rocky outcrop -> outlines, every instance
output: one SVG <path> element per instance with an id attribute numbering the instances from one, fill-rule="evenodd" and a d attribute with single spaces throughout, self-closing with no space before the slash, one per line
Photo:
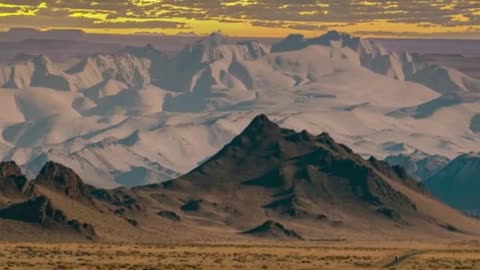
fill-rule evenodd
<path id="1" fill-rule="evenodd" d="M 19 166 L 14 162 L 0 162 L 0 197 L 2 196 L 7 199 L 14 199 L 30 197 L 33 193 L 33 187 L 25 176 L 22 172 Z"/>
<path id="2" fill-rule="evenodd" d="M 160 217 L 176 222 L 180 222 L 181 220 L 181 219 L 175 212 L 171 211 L 161 211 L 157 213 Z"/>
<path id="3" fill-rule="evenodd" d="M 86 199 L 90 199 L 89 188 L 75 172 L 69 168 L 62 165 L 58 163 L 49 161 L 51 162 L 47 162 L 33 182 L 36 185 L 40 185 L 64 194 L 71 198 L 78 199 L 82 198 Z"/>
<path id="4" fill-rule="evenodd" d="M 114 190 L 97 189 L 92 188 L 89 194 L 94 198 L 111 204 L 115 206 L 121 207 L 121 209 L 126 209 L 134 211 L 139 211 L 143 209 L 143 207 L 138 199 L 132 191 L 126 188 L 118 188 Z M 122 210 L 125 211 L 127 210 Z"/>
<path id="5" fill-rule="evenodd" d="M 54 208 L 50 200 L 46 196 L 41 196 L 30 200 L 16 204 L 0 210 L 0 218 L 20 221 L 22 222 L 39 224 L 46 226 L 53 224 L 62 225 L 70 228 L 90 238 L 97 236 L 94 229 L 90 224 L 82 223 L 75 219 L 69 220 L 64 213 L 64 212 L 58 209 Z"/>
<path id="6" fill-rule="evenodd" d="M 261 225 L 250 230 L 243 232 L 243 234 L 249 235 L 257 237 L 262 237 L 274 239 L 278 239 L 303 240 L 303 237 L 301 236 L 293 230 L 288 229 L 280 223 L 270 220 Z"/>

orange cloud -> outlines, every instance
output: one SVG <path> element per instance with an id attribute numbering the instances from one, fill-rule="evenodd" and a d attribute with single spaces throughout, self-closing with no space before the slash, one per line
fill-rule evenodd
<path id="1" fill-rule="evenodd" d="M 226 0 L 222 1 L 204 0 L 100 0 L 94 1 L 72 0 L 31 0 L 26 4 L 19 0 L 3 0 L 0 4 L 0 28 L 21 27 L 38 27 L 46 29 L 57 28 L 73 28 L 82 29 L 88 32 L 131 33 L 143 31 L 173 34 L 186 30 L 198 33 L 206 33 L 221 30 L 227 34 L 239 36 L 281 36 L 291 32 L 299 32 L 309 36 L 325 30 L 334 28 L 341 31 L 397 36 L 412 33 L 431 35 L 442 33 L 453 33 L 457 35 L 463 33 L 472 34 L 472 29 L 477 29 L 480 25 L 480 1 L 414 0 Z"/>

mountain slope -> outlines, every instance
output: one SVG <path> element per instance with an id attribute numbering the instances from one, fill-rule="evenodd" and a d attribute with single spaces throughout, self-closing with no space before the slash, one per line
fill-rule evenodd
<path id="1" fill-rule="evenodd" d="M 453 160 L 441 170 L 427 179 L 426 179 L 424 183 L 433 194 L 445 203 L 465 212 L 472 214 L 479 215 L 480 211 L 480 199 L 478 195 L 478 191 L 480 188 L 479 176 L 480 156 L 476 154 L 464 154 Z"/>
<path id="2" fill-rule="evenodd" d="M 247 231 L 272 218 L 295 229 L 299 235 L 313 237 L 323 234 L 336 235 L 346 233 L 358 236 L 374 231 L 379 234 L 392 235 L 397 230 L 411 231 L 411 235 L 420 232 L 426 233 L 431 230 L 441 235 L 443 229 L 452 227 L 466 233 L 478 233 L 474 221 L 451 209 L 432 198 L 416 180 L 409 177 L 401 167 L 391 167 L 386 163 L 372 158 L 366 161 L 347 147 L 337 143 L 326 133 L 314 136 L 305 131 L 298 133 L 292 130 L 281 128 L 262 114 L 254 119 L 250 125 L 219 152 L 192 172 L 178 179 L 159 185 L 134 189 L 140 194 L 145 193 L 155 197 L 158 202 L 165 205 L 175 205 L 186 213 L 207 224 L 231 224 L 240 231 Z"/>
<path id="3" fill-rule="evenodd" d="M 338 239 L 437 239 L 454 238 L 469 239 L 479 234 L 479 221 L 465 216 L 433 199 L 418 182 L 407 175 L 404 170 L 373 158 L 365 160 L 345 145 L 337 144 L 326 132 L 316 137 L 305 131 L 298 133 L 289 129 L 283 129 L 261 114 L 251 122 L 246 129 L 219 152 L 187 175 L 168 182 L 135 188 L 99 189 L 84 183 L 73 170 L 52 161 L 45 165 L 35 180 L 29 182 L 32 192 L 12 203 L 0 203 L 0 229 L 10 233 L 0 233 L 0 240 L 21 241 L 27 238 L 31 241 L 60 241 L 77 240 L 154 242 L 177 241 L 243 241 L 249 238 L 295 240 Z M 2 175 L 13 176 L 22 173 L 14 163 L 5 163 L 0 166 Z M 1 180 L 0 191 L 11 183 Z M 26 189 L 20 188 L 13 193 L 20 194 Z"/>
<path id="4" fill-rule="evenodd" d="M 80 177 L 72 170 L 58 163 L 48 162 L 42 169 L 36 179 L 28 182 L 17 165 L 12 162 L 2 162 L 0 166 L 1 175 L 0 186 L 3 195 L 8 192 L 6 200 L 0 200 L 0 239 L 11 241 L 36 241 L 49 242 L 107 240 L 122 240 L 135 239 L 133 229 L 132 221 L 116 214 L 112 209 L 121 205 L 108 204 L 96 199 L 94 195 L 97 189 L 84 183 Z M 11 189 L 11 181 L 16 181 L 16 190 Z"/>

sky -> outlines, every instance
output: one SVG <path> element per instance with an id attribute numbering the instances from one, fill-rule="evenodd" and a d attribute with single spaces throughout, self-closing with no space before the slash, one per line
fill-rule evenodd
<path id="1" fill-rule="evenodd" d="M 0 30 L 7 30 L 14 27 L 47 29 L 81 29 L 87 32 L 99 33 L 131 34 L 140 32 L 174 34 L 192 32 L 201 35 L 220 30 L 228 36 L 281 37 L 293 32 L 311 36 L 330 30 L 342 31 L 362 36 L 377 37 L 424 37 L 469 38 L 480 39 L 480 0 L 371 0 L 365 1 L 355 0 L 126 0 L 0 0 Z"/>

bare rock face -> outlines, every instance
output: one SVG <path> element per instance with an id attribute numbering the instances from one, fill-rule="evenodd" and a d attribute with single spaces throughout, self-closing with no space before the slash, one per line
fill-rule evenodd
<path id="1" fill-rule="evenodd" d="M 161 211 L 157 213 L 159 214 L 158 215 L 163 218 L 168 219 L 175 222 L 180 222 L 181 220 L 181 219 L 175 212 L 171 211 Z"/>
<path id="2" fill-rule="evenodd" d="M 54 208 L 50 200 L 44 196 L 40 196 L 27 201 L 12 205 L 6 208 L 0 210 L 0 218 L 20 221 L 27 223 L 33 223 L 43 225 L 55 224 L 67 226 L 79 233 L 85 235 L 90 238 L 97 236 L 92 225 L 86 223 L 82 223 L 75 219 L 69 220 L 64 213 L 64 212 L 58 209 Z"/>
<path id="3" fill-rule="evenodd" d="M 32 223 L 45 224 L 49 220 L 57 222 L 64 222 L 66 219 L 65 215 L 60 211 L 54 209 L 51 204 L 49 198 L 42 196 L 34 199 L 13 205 L 5 209 L 0 210 L 0 217 L 2 218 L 21 221 L 23 222 Z"/>
<path id="4" fill-rule="evenodd" d="M 13 161 L 9 161 L 7 162 L 1 162 L 0 165 L 0 177 L 4 177 L 17 176 L 23 175 L 21 170 L 19 166 L 14 162 Z"/>
<path id="5" fill-rule="evenodd" d="M 402 221 L 402 219 L 399 213 L 398 214 L 395 210 L 388 208 L 379 208 L 375 211 L 377 211 L 377 213 L 381 214 L 390 219 L 396 221 Z"/>
<path id="6" fill-rule="evenodd" d="M 303 240 L 303 237 L 294 231 L 286 228 L 285 226 L 280 223 L 270 220 L 251 230 L 247 231 L 242 234 L 245 234 L 260 237 L 273 238 L 280 239 L 284 239 Z"/>
<path id="7" fill-rule="evenodd" d="M 182 211 L 197 211 L 201 209 L 201 205 L 203 201 L 201 200 L 190 200 L 186 202 L 181 208 Z"/>
<path id="8" fill-rule="evenodd" d="M 93 226 L 90 224 L 86 223 L 82 223 L 77 220 L 73 219 L 75 220 L 70 220 L 66 222 L 68 226 L 69 226 L 75 230 L 76 231 L 82 234 L 87 236 L 89 238 L 94 238 L 96 235 L 96 233 Z"/>
<path id="9" fill-rule="evenodd" d="M 102 201 L 107 202 L 115 206 L 117 206 L 124 211 L 128 210 L 135 211 L 140 211 L 144 208 L 141 204 L 139 200 L 132 191 L 125 188 L 120 188 L 113 190 L 98 189 L 92 188 L 90 192 L 90 195 L 95 198 Z"/>
<path id="10" fill-rule="evenodd" d="M 26 197 L 30 196 L 33 192 L 33 188 L 26 177 L 23 174 L 19 166 L 14 162 L 0 162 L 0 194 L 7 198 L 13 198 Z"/>
<path id="11" fill-rule="evenodd" d="M 57 163 L 53 162 L 48 162 L 42 169 L 39 174 L 33 182 L 34 184 L 47 187 L 56 191 L 63 193 L 69 197 L 74 198 L 83 198 L 90 199 L 89 188 L 75 172 L 69 168 Z"/>

